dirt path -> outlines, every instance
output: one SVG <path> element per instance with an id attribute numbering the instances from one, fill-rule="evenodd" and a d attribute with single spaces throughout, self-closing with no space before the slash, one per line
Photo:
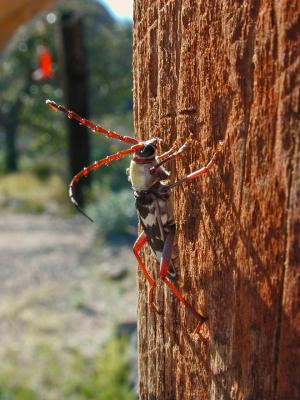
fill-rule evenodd
<path id="1" fill-rule="evenodd" d="M 103 247 L 100 243 L 95 245 L 96 233 L 95 226 L 78 217 L 66 220 L 52 215 L 34 215 L 2 214 L 0 221 L 0 355 L 4 358 L 9 348 L 28 354 L 38 341 L 46 341 L 58 349 L 75 348 L 79 346 L 83 351 L 90 352 L 109 336 L 115 324 L 135 320 L 136 316 L 136 302 L 135 263 L 129 246 L 117 246 Z"/>

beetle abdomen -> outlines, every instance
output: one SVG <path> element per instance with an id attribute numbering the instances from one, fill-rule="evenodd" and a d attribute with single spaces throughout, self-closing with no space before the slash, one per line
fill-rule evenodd
<path id="1" fill-rule="evenodd" d="M 160 261 L 164 245 L 165 235 L 175 229 L 175 224 L 173 219 L 172 208 L 170 202 L 169 193 L 164 192 L 161 195 L 160 190 L 164 186 L 160 184 L 156 189 L 146 192 L 135 192 L 136 206 L 140 222 L 147 237 L 149 245 L 151 248 L 157 261 Z"/>

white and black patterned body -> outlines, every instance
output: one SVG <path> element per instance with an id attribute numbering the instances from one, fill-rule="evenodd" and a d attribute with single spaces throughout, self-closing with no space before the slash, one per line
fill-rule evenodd
<path id="1" fill-rule="evenodd" d="M 136 203 L 136 207 L 140 222 L 147 237 L 149 245 L 151 248 L 157 261 L 161 261 L 165 238 L 167 234 L 173 231 L 174 233 L 176 226 L 173 217 L 172 209 L 170 201 L 170 191 L 161 183 L 159 182 L 147 191 L 134 192 Z"/>
<path id="2" fill-rule="evenodd" d="M 165 237 L 170 232 L 175 231 L 175 227 L 170 196 L 170 190 L 161 182 L 169 177 L 169 173 L 164 168 L 160 167 L 156 168 L 154 173 L 150 172 L 158 163 L 155 157 L 139 157 L 135 156 L 131 161 L 130 167 L 127 172 L 134 192 L 136 209 L 138 214 L 139 220 L 147 237 L 149 245 L 151 248 L 157 261 L 160 262 L 161 260 Z"/>
<path id="3" fill-rule="evenodd" d="M 152 139 L 146 142 L 141 142 L 144 146 L 143 150 L 138 150 L 131 162 L 130 167 L 127 171 L 133 189 L 136 202 L 136 207 L 138 215 L 143 231 L 139 236 L 133 247 L 133 251 L 144 274 L 150 286 L 149 299 L 149 304 L 157 311 L 158 311 L 153 301 L 153 291 L 156 286 L 154 279 L 150 275 L 139 254 L 139 250 L 148 242 L 154 256 L 159 263 L 160 270 L 159 275 L 163 281 L 175 295 L 199 321 L 195 331 L 198 332 L 202 324 L 205 322 L 206 318 L 195 310 L 186 300 L 170 280 L 176 278 L 176 272 L 174 269 L 173 262 L 177 255 L 175 251 L 175 232 L 176 228 L 173 216 L 171 201 L 170 197 L 172 188 L 190 179 L 193 179 L 199 175 L 208 172 L 215 161 L 216 153 L 207 166 L 186 176 L 172 184 L 164 184 L 163 181 L 169 178 L 170 173 L 163 168 L 162 164 L 180 155 L 188 146 L 187 142 L 177 150 L 172 149 L 158 157 L 155 158 L 157 139 Z"/>

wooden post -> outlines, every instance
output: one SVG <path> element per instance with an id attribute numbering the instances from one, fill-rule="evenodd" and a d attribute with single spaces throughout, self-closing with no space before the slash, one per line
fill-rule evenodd
<path id="1" fill-rule="evenodd" d="M 61 24 L 63 49 L 64 71 L 64 77 L 65 91 L 67 107 L 82 116 L 88 119 L 87 72 L 87 66 L 84 48 L 83 19 L 77 13 L 72 12 L 62 14 Z M 69 120 L 69 152 L 70 172 L 71 178 L 90 163 L 89 147 L 89 134 L 86 127 L 80 125 L 73 120 Z M 83 203 L 83 198 L 82 187 L 90 182 L 90 176 L 79 182 L 74 189 L 75 193 L 75 197 L 81 206 Z"/>
<path id="2" fill-rule="evenodd" d="M 177 138 L 183 143 L 191 131 L 195 136 L 195 143 L 184 159 L 169 166 L 177 178 L 206 163 L 210 159 L 219 139 L 225 141 L 223 154 L 212 172 L 200 179 L 175 190 L 173 197 L 179 252 L 177 285 L 192 304 L 208 318 L 208 340 L 191 335 L 196 322 L 160 282 L 155 292 L 156 301 L 162 312 L 161 317 L 152 312 L 147 304 L 147 285 L 142 274 L 138 272 L 138 322 L 140 399 L 145 400 L 300 399 L 300 119 L 300 71 L 299 2 L 295 0 L 239 2 L 192 0 L 136 0 L 134 12 L 134 95 L 135 129 L 139 138 L 161 136 L 167 149 Z M 146 249 L 144 259 L 159 283 L 157 266 Z"/>

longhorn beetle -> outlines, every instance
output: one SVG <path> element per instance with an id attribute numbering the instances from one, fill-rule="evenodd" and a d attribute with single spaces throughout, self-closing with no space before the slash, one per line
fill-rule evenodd
<path id="1" fill-rule="evenodd" d="M 157 312 L 159 312 L 153 301 L 153 292 L 156 286 L 155 281 L 150 275 L 139 254 L 142 247 L 148 242 L 155 258 L 160 264 L 160 277 L 178 299 L 197 319 L 198 323 L 194 332 L 198 332 L 207 318 L 198 312 L 190 305 L 171 281 L 174 274 L 172 263 L 175 233 L 175 226 L 170 199 L 171 190 L 184 183 L 192 180 L 208 172 L 215 163 L 223 143 L 219 142 L 211 159 L 207 165 L 170 184 L 162 182 L 169 178 L 170 174 L 162 165 L 167 162 L 178 158 L 189 146 L 192 136 L 180 147 L 175 143 L 170 150 L 160 155 L 155 155 L 160 138 L 153 138 L 140 142 L 134 138 L 120 135 L 115 132 L 107 130 L 100 126 L 95 124 L 51 100 L 47 100 L 46 104 L 54 111 L 61 111 L 66 114 L 68 118 L 75 120 L 96 132 L 105 135 L 110 138 L 114 138 L 132 145 L 129 149 L 124 150 L 95 162 L 78 173 L 73 178 L 69 186 L 69 196 L 72 202 L 85 216 L 91 220 L 80 208 L 73 195 L 73 189 L 77 182 L 92 171 L 130 154 L 134 154 L 127 172 L 134 194 L 137 212 L 143 231 L 139 236 L 133 247 L 133 251 L 140 267 L 150 286 L 149 297 L 149 305 Z"/>

